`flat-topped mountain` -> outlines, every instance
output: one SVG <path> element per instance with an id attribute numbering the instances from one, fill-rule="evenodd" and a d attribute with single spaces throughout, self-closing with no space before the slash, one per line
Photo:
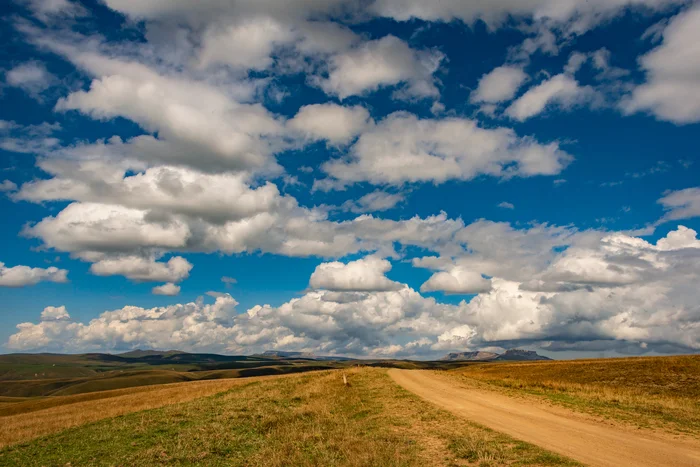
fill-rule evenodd
<path id="1" fill-rule="evenodd" d="M 546 360 L 553 360 L 545 356 L 540 356 L 537 352 L 533 351 L 529 351 L 520 349 L 508 349 L 505 353 L 498 356 L 495 360 L 506 361 L 523 361 Z"/>
<path id="2" fill-rule="evenodd" d="M 492 352 L 476 351 L 450 353 L 439 360 L 443 361 L 524 361 L 547 360 L 552 360 L 549 358 L 538 354 L 537 352 L 520 349 L 510 349 L 502 354 Z"/>
<path id="3" fill-rule="evenodd" d="M 494 352 L 474 351 L 468 352 L 449 353 L 444 357 L 439 360 L 445 361 L 487 361 L 496 359 L 500 355 Z"/>

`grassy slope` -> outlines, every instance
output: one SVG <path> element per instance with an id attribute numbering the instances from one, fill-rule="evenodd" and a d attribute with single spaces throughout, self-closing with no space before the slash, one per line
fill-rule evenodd
<path id="1" fill-rule="evenodd" d="M 143 410 L 159 407 L 195 399 L 224 391 L 232 387 L 254 382 L 250 379 L 224 379 L 226 380 L 192 382 L 150 386 L 84 394 L 74 396 L 54 397 L 14 404 L 0 408 L 0 447 L 19 442 L 27 441 L 40 436 L 103 419 Z"/>
<path id="2" fill-rule="evenodd" d="M 470 384 L 486 383 L 487 387 L 498 388 L 517 393 L 543 397 L 550 401 L 576 410 L 619 420 L 643 427 L 660 427 L 693 434 L 700 434 L 700 356 L 674 356 L 568 361 L 483 364 L 470 366 L 448 373 Z"/>
<path id="3" fill-rule="evenodd" d="M 216 395 L 158 409 L 134 413 L 78 427 L 0 451 L 0 465 L 96 465 L 239 465 L 254 466 L 299 465 L 397 466 L 426 465 L 576 465 L 538 448 L 466 422 L 436 408 L 400 388 L 380 369 L 365 368 L 348 370 L 351 387 L 342 386 L 340 372 L 321 372 L 253 382 Z"/>

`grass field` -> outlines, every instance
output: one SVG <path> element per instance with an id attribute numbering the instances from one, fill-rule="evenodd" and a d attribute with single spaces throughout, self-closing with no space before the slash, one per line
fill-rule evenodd
<path id="1" fill-rule="evenodd" d="M 381 368 L 355 368 L 347 371 L 351 385 L 345 388 L 339 371 L 327 371 L 256 380 L 229 380 L 233 386 L 217 394 L 159 408 L 126 414 L 63 430 L 59 426 L 56 433 L 7 447 L 0 451 L 0 465 L 46 466 L 145 465 L 244 465 L 248 466 L 315 465 L 381 466 L 464 465 L 492 466 L 501 465 L 578 465 L 533 446 L 466 422 L 438 409 L 396 386 Z M 55 407 L 49 410 L 71 407 L 74 413 L 90 412 L 106 404 L 105 400 L 93 400 Z M 148 394 L 134 394 L 142 400 L 161 400 L 165 398 L 159 391 L 168 386 L 158 386 Z M 39 415 L 47 410 L 39 410 L 17 416 Z M 185 383 L 181 386 L 226 382 Z"/>
<path id="2" fill-rule="evenodd" d="M 89 393 L 72 396 L 60 396 L 26 401 L 0 407 L 0 447 L 19 442 L 26 441 L 44 435 L 99 420 L 137 411 L 155 408 L 191 400 L 225 391 L 237 385 L 253 383 L 253 379 L 226 379 L 222 380 L 159 385 Z"/>
<path id="3" fill-rule="evenodd" d="M 446 373 L 468 384 L 480 384 L 514 393 L 537 396 L 572 409 L 622 421 L 642 427 L 664 428 L 700 436 L 700 356 L 675 356 L 671 357 L 648 357 L 617 359 L 508 363 L 470 365 Z"/>

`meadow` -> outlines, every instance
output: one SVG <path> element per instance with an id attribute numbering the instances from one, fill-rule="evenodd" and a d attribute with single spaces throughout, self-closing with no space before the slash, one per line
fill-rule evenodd
<path id="1" fill-rule="evenodd" d="M 686 356 L 569 361 L 503 362 L 322 361 L 249 357 L 230 357 L 178 354 L 163 356 L 149 354 L 125 361 L 103 362 L 112 357 L 78 356 L 5 356 L 16 360 L 7 380 L 0 379 L 0 466 L 201 465 L 279 466 L 284 465 L 410 466 L 417 465 L 470 466 L 579 465 L 573 461 L 473 423 L 441 409 L 398 386 L 387 374 L 387 368 L 421 369 L 453 381 L 457 386 L 491 390 L 538 403 L 555 404 L 589 416 L 636 428 L 652 429 L 700 438 L 700 356 Z M 31 372 L 38 366 L 57 368 L 68 378 L 45 377 Z M 31 374 L 33 379 L 17 379 L 18 374 Z M 168 365 L 182 364 L 180 372 Z"/>
<path id="2" fill-rule="evenodd" d="M 547 466 L 578 465 L 574 462 L 531 445 L 465 421 L 435 407 L 394 384 L 383 369 L 364 367 L 345 370 L 349 386 L 343 384 L 341 371 L 325 371 L 270 378 L 187 383 L 159 386 L 149 390 L 131 389 L 133 397 L 145 405 L 136 406 L 124 399 L 113 405 L 131 407 L 137 411 L 67 428 L 58 426 L 36 438 L 13 442 L 0 451 L 0 465 L 46 466 L 155 465 L 223 465 L 268 466 L 297 465 L 397 466 L 430 465 L 458 466 L 535 465 Z M 147 410 L 147 401 L 162 401 L 193 386 L 220 383 L 212 395 L 198 395 L 196 399 Z M 42 416 L 41 412 L 67 408 L 72 413 L 90 413 L 103 410 L 110 399 L 94 399 L 21 414 L 14 417 Z M 171 386 L 177 390 L 169 395 L 162 394 Z"/>

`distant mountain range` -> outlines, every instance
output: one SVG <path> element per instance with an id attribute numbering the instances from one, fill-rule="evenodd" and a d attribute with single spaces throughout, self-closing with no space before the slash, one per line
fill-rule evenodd
<path id="1" fill-rule="evenodd" d="M 505 353 L 501 354 L 490 352 L 477 351 L 450 353 L 439 360 L 443 361 L 526 361 L 547 360 L 551 360 L 549 357 L 539 355 L 537 352 L 518 349 L 508 349 Z"/>
<path id="2" fill-rule="evenodd" d="M 261 354 L 253 356 L 258 356 L 266 358 L 293 359 L 306 359 L 324 361 L 344 361 L 355 360 L 351 358 L 336 356 L 316 356 L 315 354 L 308 352 L 280 351 L 266 351 Z"/>

